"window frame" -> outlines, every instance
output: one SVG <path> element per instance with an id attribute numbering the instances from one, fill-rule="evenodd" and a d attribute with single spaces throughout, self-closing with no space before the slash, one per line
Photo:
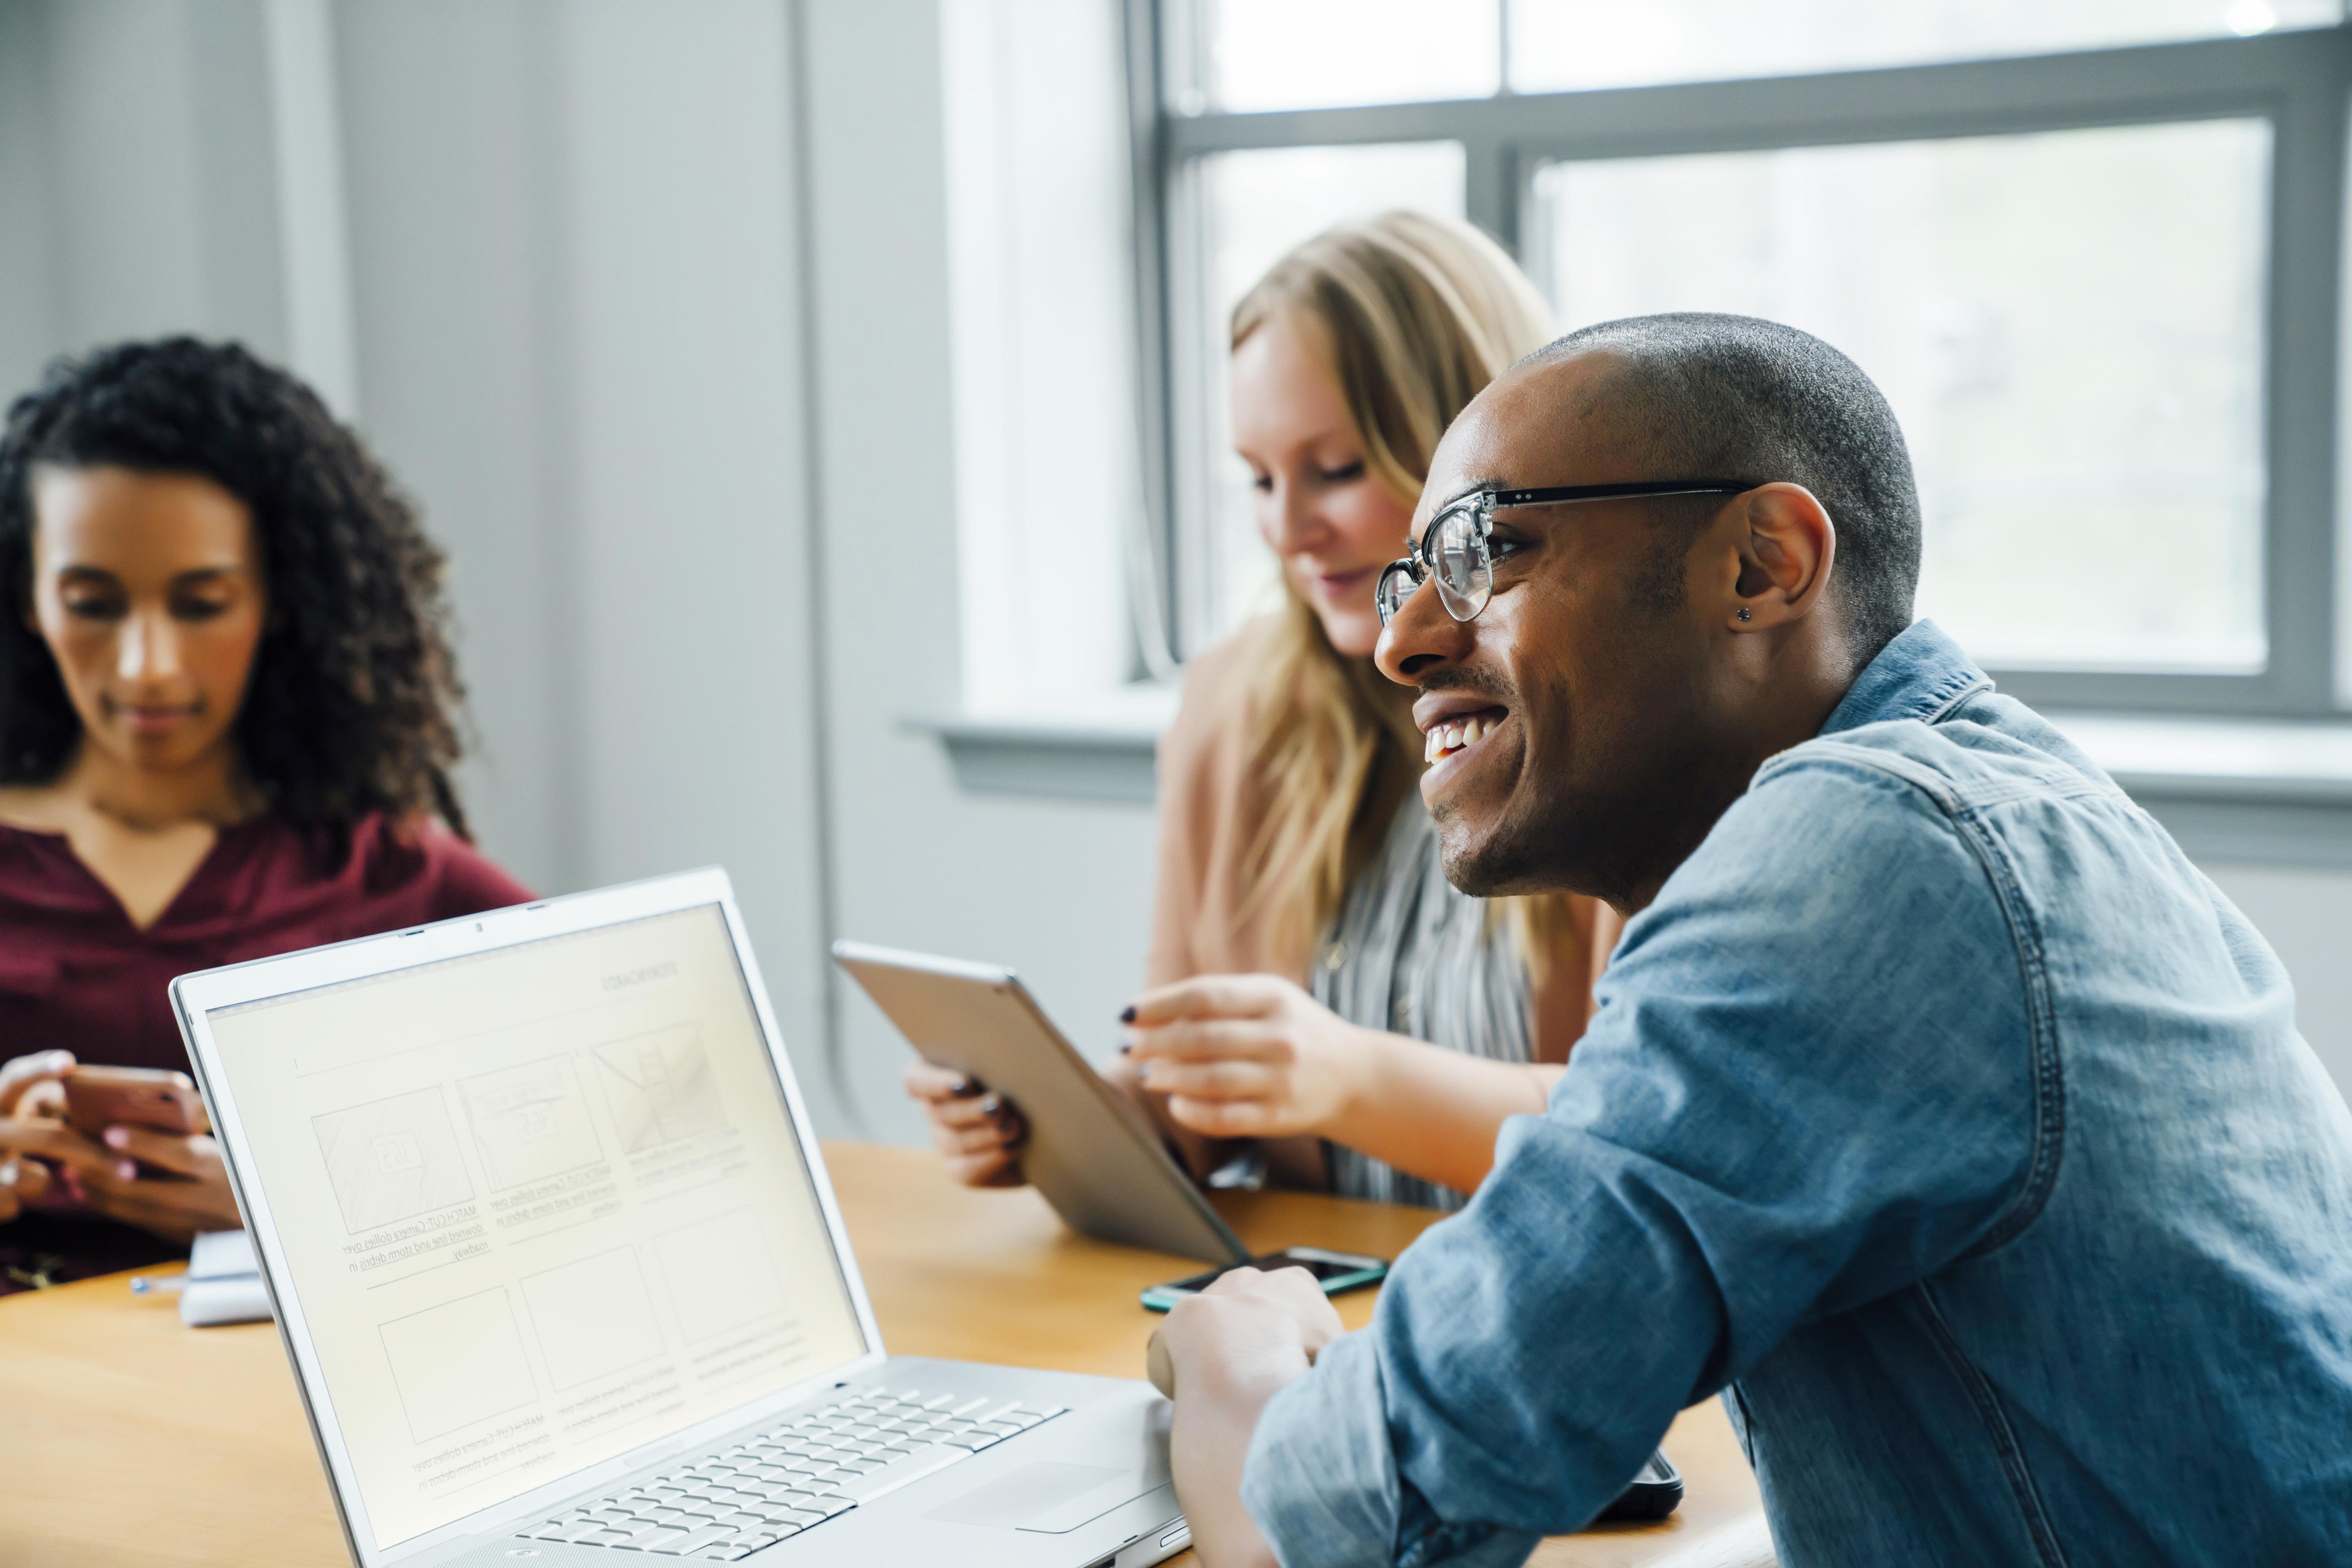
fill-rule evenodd
<path id="1" fill-rule="evenodd" d="M 2352 26 L 2064 53 L 1742 79 L 1522 94 L 1505 89 L 1487 99 L 1248 112 L 1187 111 L 1173 101 L 1202 47 L 1189 0 L 1126 0 L 1134 151 L 1143 412 L 1160 610 L 1183 656 L 1204 644 L 1214 451 L 1206 430 L 1201 277 L 1193 172 L 1204 155 L 1235 151 L 1385 142 L 1456 142 L 1465 149 L 1466 216 L 1524 258 L 1535 173 L 1547 163 L 1920 141 L 2241 118 L 2266 119 L 2273 132 L 2264 337 L 2263 669 L 2249 674 L 1990 668 L 2002 688 L 2043 707 L 2323 718 L 2352 707 L 2352 650 L 2344 636 L 2352 582 L 2338 543 L 2347 143 L 2352 137 Z"/>

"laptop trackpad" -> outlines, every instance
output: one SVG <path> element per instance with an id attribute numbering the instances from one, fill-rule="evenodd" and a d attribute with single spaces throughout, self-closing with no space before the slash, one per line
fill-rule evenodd
<path id="1" fill-rule="evenodd" d="M 1069 1531 L 1166 1483 L 1135 1469 L 1039 1460 L 1028 1464 L 929 1511 L 927 1518 L 950 1522 L 1055 1533 Z"/>

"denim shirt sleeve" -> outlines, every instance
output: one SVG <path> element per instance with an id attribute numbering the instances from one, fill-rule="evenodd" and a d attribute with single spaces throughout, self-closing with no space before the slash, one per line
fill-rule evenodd
<path id="1" fill-rule="evenodd" d="M 1905 1288 L 1962 1255 L 2024 1199 L 2034 1134 L 2033 1051 L 2020 950 L 1978 842 L 1923 791 L 1867 763 L 1846 759 L 1776 764 L 1733 808 L 1628 931 L 1597 992 L 1600 1009 L 1543 1115 L 1515 1118 L 1502 1131 L 1495 1171 L 1463 1214 L 1433 1228 L 1398 1261 L 1369 1329 L 1339 1340 L 1269 1405 L 1250 1448 L 1243 1498 L 1286 1568 L 1347 1563 L 1517 1563 L 1544 1534 L 1581 1528 L 1635 1472 L 1679 1411 L 1744 1373 L 1791 1328 Z"/>

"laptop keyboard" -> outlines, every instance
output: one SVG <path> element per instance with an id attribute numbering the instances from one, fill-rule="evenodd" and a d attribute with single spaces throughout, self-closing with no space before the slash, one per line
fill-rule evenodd
<path id="1" fill-rule="evenodd" d="M 1063 1413 L 1063 1409 L 948 1394 L 874 1389 L 809 1413 L 709 1458 L 575 1508 L 520 1533 L 526 1537 L 707 1560 L 735 1561 L 845 1512 L 862 1500 L 953 1463 Z"/>

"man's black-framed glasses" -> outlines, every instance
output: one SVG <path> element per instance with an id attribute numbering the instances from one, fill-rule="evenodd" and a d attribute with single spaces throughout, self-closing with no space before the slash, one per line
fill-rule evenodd
<path id="1" fill-rule="evenodd" d="M 1493 567 L 1490 542 L 1494 512 L 1504 508 L 1685 495 L 1736 495 L 1756 487 L 1752 483 L 1716 479 L 1639 481 L 1585 486 L 1517 489 L 1482 489 L 1461 497 L 1438 511 L 1407 555 L 1385 567 L 1376 585 L 1376 605 L 1383 627 L 1425 579 L 1434 577 L 1442 604 L 1455 621 L 1467 623 L 1483 611 L 1492 595 Z"/>

